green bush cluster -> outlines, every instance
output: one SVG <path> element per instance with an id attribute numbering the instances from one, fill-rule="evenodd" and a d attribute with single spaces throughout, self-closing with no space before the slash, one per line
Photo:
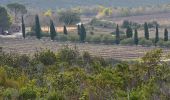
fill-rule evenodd
<path id="1" fill-rule="evenodd" d="M 99 57 L 95 57 L 91 56 L 88 52 L 80 53 L 76 50 L 64 47 L 56 53 L 54 53 L 48 50 L 35 53 L 39 56 L 28 56 L 29 60 L 25 62 L 29 63 L 29 67 L 24 67 L 20 66 L 16 67 L 10 64 L 11 60 L 6 60 L 0 59 L 0 87 L 0 99 L 5 100 L 73 100 L 83 100 L 116 99 L 149 100 L 149 99 L 154 99 L 156 95 L 158 99 L 163 100 L 169 100 L 169 93 L 165 91 L 169 88 L 169 77 L 170 68 L 168 63 L 162 61 L 162 50 L 154 50 L 149 52 L 139 61 L 135 61 L 132 63 L 117 61 L 106 59 Z M 3 55 L 9 55 L 13 58 L 13 54 L 4 53 L 0 54 L 5 59 L 9 57 Z M 22 55 L 16 54 L 17 58 L 22 57 Z M 18 59 L 13 62 L 18 64 Z M 46 62 L 49 61 L 49 63 Z"/>

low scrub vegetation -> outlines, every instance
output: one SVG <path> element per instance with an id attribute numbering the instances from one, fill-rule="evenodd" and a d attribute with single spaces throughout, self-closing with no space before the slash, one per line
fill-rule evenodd
<path id="1" fill-rule="evenodd" d="M 131 63 L 105 59 L 98 57 L 91 57 L 87 51 L 81 54 L 76 50 L 70 49 L 68 47 L 64 47 L 56 53 L 48 50 L 36 52 L 34 56 L 7 53 L 3 52 L 0 53 L 0 98 L 8 100 L 22 100 L 29 99 L 33 100 L 37 99 L 39 100 L 43 99 L 52 100 L 73 100 L 77 99 L 84 100 L 95 100 L 104 99 L 102 100 L 111 99 L 124 99 L 137 100 L 142 99 L 148 100 L 158 98 L 156 99 L 166 100 L 170 99 L 169 86 L 170 80 L 170 68 L 168 63 L 162 61 L 162 50 L 154 50 L 148 53 L 138 61 L 131 62 Z"/>

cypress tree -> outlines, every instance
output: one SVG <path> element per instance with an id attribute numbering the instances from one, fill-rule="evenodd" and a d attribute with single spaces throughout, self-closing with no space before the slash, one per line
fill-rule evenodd
<path id="1" fill-rule="evenodd" d="M 149 32 L 148 25 L 145 21 L 144 27 L 145 39 L 149 40 Z"/>
<path id="2" fill-rule="evenodd" d="M 119 25 L 117 23 L 116 34 L 116 44 L 120 44 L 120 34 L 119 29 Z"/>
<path id="3" fill-rule="evenodd" d="M 167 28 L 165 28 L 164 33 L 164 41 L 168 41 L 168 32 Z"/>
<path id="4" fill-rule="evenodd" d="M 133 31 L 131 27 L 129 26 L 128 25 L 126 32 L 126 37 L 128 38 L 132 38 L 133 34 Z"/>
<path id="5" fill-rule="evenodd" d="M 37 39 L 41 39 L 42 35 L 41 34 L 41 28 L 38 15 L 36 15 L 35 18 L 35 30 Z"/>
<path id="6" fill-rule="evenodd" d="M 159 34 L 158 25 L 156 25 L 156 29 L 155 40 L 155 47 L 156 45 L 159 40 Z"/>
<path id="7" fill-rule="evenodd" d="M 81 40 L 79 41 L 84 42 L 86 38 L 86 32 L 85 28 L 83 24 L 81 24 L 80 39 Z"/>
<path id="8" fill-rule="evenodd" d="M 66 26 L 64 24 L 64 28 L 63 31 L 66 36 L 68 34 Z"/>
<path id="9" fill-rule="evenodd" d="M 138 45 L 138 41 L 139 41 L 138 37 L 138 33 L 137 29 L 135 29 L 134 40 L 134 44 L 137 45 Z"/>
<path id="10" fill-rule="evenodd" d="M 54 24 L 52 20 L 50 20 L 50 34 L 51 40 L 54 40 L 56 36 L 56 32 Z"/>
<path id="11" fill-rule="evenodd" d="M 22 17 L 22 35 L 25 40 L 26 35 L 25 32 L 25 25 L 23 15 Z"/>
<path id="12" fill-rule="evenodd" d="M 79 24 L 77 27 L 78 36 L 79 34 L 80 36 L 81 30 L 81 28 Z"/>

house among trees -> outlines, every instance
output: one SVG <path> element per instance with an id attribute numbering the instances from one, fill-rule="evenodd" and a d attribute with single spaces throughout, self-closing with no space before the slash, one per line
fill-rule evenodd
<path id="1" fill-rule="evenodd" d="M 9 28 L 8 30 L 4 30 L 4 29 L 0 27 L 0 34 L 5 35 L 9 35 L 14 33 L 22 31 L 21 30 L 21 26 L 18 24 L 12 24 Z"/>

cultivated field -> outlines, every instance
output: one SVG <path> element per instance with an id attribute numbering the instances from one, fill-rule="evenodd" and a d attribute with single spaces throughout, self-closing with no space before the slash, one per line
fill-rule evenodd
<path id="1" fill-rule="evenodd" d="M 56 51 L 62 48 L 64 46 L 62 45 L 67 45 L 71 48 L 75 48 L 76 47 L 78 51 L 82 52 L 87 51 L 92 55 L 96 56 L 100 56 L 105 58 L 109 58 L 125 60 L 130 59 L 136 59 L 143 56 L 146 52 L 157 48 L 153 47 L 131 46 L 121 46 L 111 45 L 93 44 L 86 44 L 88 43 L 82 44 L 78 43 L 60 42 L 53 42 L 49 40 L 46 39 L 42 40 L 28 39 L 24 40 L 20 39 L 5 39 L 0 38 L 0 47 L 2 47 L 4 52 L 12 52 L 26 54 L 32 54 L 36 52 L 37 51 L 43 50 L 45 49 L 49 49 L 53 51 Z M 162 49 L 164 50 L 164 53 L 170 52 L 170 50 L 166 49 Z"/>

